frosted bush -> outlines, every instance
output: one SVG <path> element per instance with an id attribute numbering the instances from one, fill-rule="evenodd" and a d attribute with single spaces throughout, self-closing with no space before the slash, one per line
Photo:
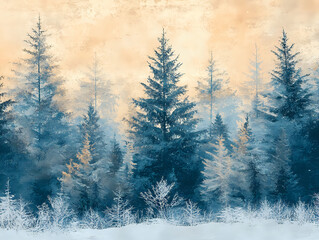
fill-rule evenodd
<path id="1" fill-rule="evenodd" d="M 314 193 L 313 200 L 313 207 L 314 213 L 318 221 L 319 217 L 319 195 L 317 192 L 315 195 Z"/>
<path id="2" fill-rule="evenodd" d="M 62 194 L 58 194 L 57 196 L 53 198 L 49 197 L 49 201 L 51 206 L 52 228 L 57 229 L 61 229 L 66 228 L 72 219 L 74 213 L 72 209 L 71 210 L 68 203 Z"/>
<path id="3" fill-rule="evenodd" d="M 186 202 L 186 207 L 183 209 L 184 211 L 183 217 L 186 224 L 190 226 L 192 226 L 196 225 L 202 221 L 201 212 L 196 203 L 195 203 L 190 200 L 189 200 L 187 201 Z"/>
<path id="4" fill-rule="evenodd" d="M 168 219 L 168 214 L 171 210 L 173 208 L 179 206 L 182 202 L 183 200 L 176 194 L 172 196 L 171 191 L 175 184 L 173 183 L 169 185 L 166 180 L 165 181 L 162 177 L 161 181 L 157 182 L 155 186 L 152 186 L 152 187 L 151 191 L 150 189 L 146 192 L 141 193 L 141 196 L 150 209 L 149 208 L 149 212 L 154 214 L 155 217 L 159 217 L 164 219 Z"/>
<path id="5" fill-rule="evenodd" d="M 94 210 L 90 208 L 89 210 L 84 213 L 81 223 L 81 227 L 83 228 L 96 229 L 100 229 L 104 227 L 105 226 L 105 222 L 104 220 L 97 211 L 94 211 Z"/>
<path id="6" fill-rule="evenodd" d="M 294 208 L 294 221 L 295 221 L 300 224 L 310 223 L 314 221 L 314 212 L 312 208 L 307 205 L 303 202 L 299 200 L 295 207 Z"/>
<path id="7" fill-rule="evenodd" d="M 0 197 L 0 226 L 1 228 L 10 229 L 14 229 L 18 230 L 22 229 L 26 229 L 32 226 L 33 222 L 33 218 L 32 215 L 27 212 L 26 207 L 27 204 L 22 201 L 22 199 L 18 200 L 14 199 L 14 195 L 10 193 L 10 185 L 8 180 L 4 196 Z"/>
<path id="8" fill-rule="evenodd" d="M 223 222 L 228 223 L 233 223 L 238 222 L 238 212 L 242 210 L 232 208 L 228 206 L 226 206 L 220 213 L 218 218 Z"/>
<path id="9" fill-rule="evenodd" d="M 130 206 L 129 205 L 128 201 L 123 199 L 122 192 L 119 190 L 113 194 L 115 194 L 114 200 L 113 198 L 114 203 L 113 204 L 110 208 L 106 208 L 105 212 L 108 226 L 112 226 L 119 227 L 129 224 L 133 223 L 136 221 L 135 216 L 132 212 L 132 207 Z"/>
<path id="10" fill-rule="evenodd" d="M 273 210 L 270 204 L 267 200 L 263 200 L 261 203 L 259 210 L 257 214 L 257 217 L 261 220 L 269 220 L 273 218 Z"/>
<path id="11" fill-rule="evenodd" d="M 30 229 L 33 225 L 35 220 L 34 218 L 26 209 L 27 204 L 21 199 L 19 199 L 18 203 L 17 201 L 16 215 L 15 222 L 15 226 L 16 230 L 19 230 L 24 229 L 22 230 Z"/>
<path id="12" fill-rule="evenodd" d="M 286 221 L 290 221 L 291 219 L 291 214 L 292 214 L 290 209 L 280 200 L 278 202 L 273 205 L 272 209 L 273 215 L 273 219 L 277 221 L 277 223 L 284 223 Z"/>
<path id="13" fill-rule="evenodd" d="M 38 211 L 35 228 L 36 231 L 43 231 L 51 229 L 51 213 L 49 208 L 47 204 L 45 203 L 42 204 L 42 205 L 38 207 Z"/>

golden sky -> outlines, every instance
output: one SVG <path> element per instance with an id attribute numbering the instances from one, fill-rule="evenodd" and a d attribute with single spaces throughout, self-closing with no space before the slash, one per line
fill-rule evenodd
<path id="1" fill-rule="evenodd" d="M 307 68 L 313 67 L 317 60 L 319 49 L 319 0 L 314 0 L 0 0 L 0 75 L 11 76 L 12 63 L 23 56 L 22 50 L 25 46 L 26 35 L 36 23 L 39 13 L 44 25 L 50 35 L 49 42 L 53 47 L 52 52 L 59 61 L 61 75 L 65 77 L 65 84 L 69 97 L 75 101 L 79 91 L 79 81 L 84 78 L 88 67 L 93 62 L 94 51 L 103 66 L 106 77 L 114 83 L 114 91 L 121 96 L 121 102 L 128 102 L 131 96 L 138 96 L 142 88 L 137 84 L 145 80 L 149 73 L 147 62 L 147 56 L 152 54 L 163 27 L 167 32 L 170 42 L 183 63 L 181 70 L 185 74 L 182 81 L 189 85 L 191 92 L 200 76 L 204 76 L 207 61 L 212 50 L 218 65 L 229 73 L 231 85 L 235 88 L 247 79 L 248 64 L 254 50 L 255 43 L 259 46 L 263 60 L 264 80 L 269 79 L 269 72 L 273 66 L 273 57 L 270 51 L 278 41 L 284 27 L 291 41 L 296 43 L 296 50 L 301 51 L 302 64 Z M 123 113 L 127 110 L 127 106 L 122 108 Z"/>

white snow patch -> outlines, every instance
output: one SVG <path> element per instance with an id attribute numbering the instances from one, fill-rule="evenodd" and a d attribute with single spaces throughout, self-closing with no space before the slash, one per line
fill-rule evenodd
<path id="1" fill-rule="evenodd" d="M 195 226 L 176 226 L 162 222 L 154 224 L 134 224 L 119 228 L 110 228 L 101 230 L 91 229 L 80 229 L 76 231 L 66 232 L 52 232 L 34 233 L 25 231 L 3 230 L 0 231 L 0 239 L 3 240 L 75 240 L 125 240 L 180 240 L 238 240 L 293 240 L 297 239 L 304 240 L 319 240 L 319 227 L 314 224 L 306 224 L 300 225 L 293 223 L 278 224 L 273 222 L 256 224 L 252 225 L 241 223 L 228 224 L 224 223 L 218 223 L 214 222 Z"/>

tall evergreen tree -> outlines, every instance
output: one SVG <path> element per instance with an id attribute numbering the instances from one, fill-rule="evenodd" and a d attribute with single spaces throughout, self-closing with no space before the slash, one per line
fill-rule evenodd
<path id="1" fill-rule="evenodd" d="M 202 200 L 206 203 L 208 208 L 214 208 L 216 204 L 222 206 L 232 204 L 233 191 L 232 190 L 233 164 L 232 160 L 227 149 L 224 144 L 224 140 L 222 136 L 218 136 L 217 144 L 210 144 L 217 151 L 214 153 L 207 152 L 213 157 L 204 161 L 205 166 L 203 171 L 204 179 L 202 185 L 201 192 Z"/>
<path id="2" fill-rule="evenodd" d="M 199 128 L 207 130 L 208 135 L 205 137 L 210 140 L 213 136 L 213 120 L 217 113 L 222 113 L 231 130 L 235 130 L 237 127 L 236 120 L 237 122 L 239 113 L 238 111 L 238 107 L 240 103 L 240 99 L 236 96 L 236 92 L 229 87 L 229 80 L 226 72 L 220 70 L 217 66 L 212 54 L 208 64 L 207 69 L 207 76 L 198 82 L 196 87 L 198 95 L 199 101 L 197 106 L 200 118 L 204 120 L 199 124 Z"/>
<path id="3" fill-rule="evenodd" d="M 262 102 L 260 94 L 262 87 L 261 67 L 262 62 L 259 54 L 257 45 L 255 45 L 255 51 L 253 59 L 250 63 L 250 76 L 249 74 L 250 80 L 251 78 L 250 84 L 254 90 L 253 92 L 254 98 L 253 96 L 252 107 L 252 112 L 254 117 L 258 118 L 261 114 Z"/>
<path id="4" fill-rule="evenodd" d="M 237 139 L 234 143 L 232 158 L 234 162 L 234 169 L 235 173 L 234 184 L 236 191 L 236 197 L 246 202 L 250 202 L 256 205 L 261 198 L 261 174 L 259 158 L 258 153 L 255 149 L 256 146 L 251 127 L 250 127 L 248 115 L 247 115 L 243 124 L 239 131 Z"/>
<path id="5" fill-rule="evenodd" d="M 114 135 L 114 137 L 111 144 L 112 144 L 110 155 L 110 165 L 111 163 L 110 170 L 111 174 L 115 175 L 120 169 L 122 167 L 124 159 L 123 153 L 119 144 Z"/>
<path id="6" fill-rule="evenodd" d="M 0 181 L 2 186 L 4 186 L 6 181 L 9 176 L 7 175 L 8 171 L 8 166 L 10 166 L 10 155 L 12 154 L 12 150 L 10 144 L 10 140 L 9 140 L 11 133 L 9 128 L 9 124 L 8 122 L 10 121 L 8 108 L 13 104 L 11 103 L 13 103 L 11 99 L 5 99 L 5 97 L 6 93 L 2 91 L 3 85 L 3 76 L 0 76 L 0 82 L 1 80 L 0 87 L 1 90 L 0 95 Z M 5 189 L 0 189 L 3 190 Z"/>
<path id="7" fill-rule="evenodd" d="M 136 197 L 140 192 L 144 191 L 163 178 L 171 182 L 177 182 L 176 186 L 180 194 L 188 198 L 193 198 L 193 192 L 200 182 L 200 173 L 202 164 L 196 154 L 200 132 L 195 130 L 198 120 L 194 116 L 195 112 L 194 108 L 195 104 L 191 102 L 185 96 L 187 87 L 178 85 L 182 74 L 177 71 L 181 65 L 178 61 L 178 57 L 174 57 L 174 53 L 163 31 L 162 37 L 158 38 L 160 45 L 155 52 L 155 57 L 148 57 L 151 61 L 149 65 L 152 75 L 148 78 L 147 83 L 142 83 L 146 97 L 132 100 L 137 109 L 136 114 L 129 122 L 132 128 L 131 133 L 133 138 L 135 154 L 133 158 L 134 169 L 133 170 L 133 176 L 135 183 Z"/>
<path id="8" fill-rule="evenodd" d="M 11 110 L 13 102 L 13 100 L 8 97 L 6 92 L 2 89 L 4 88 L 3 81 L 4 77 L 0 76 L 0 187 L 0 191 L 4 191 L 4 187 L 7 180 L 10 179 L 13 187 L 12 190 L 17 191 L 21 184 L 20 177 L 17 173 L 17 171 L 20 171 L 23 166 L 24 161 L 27 157 L 25 153 L 25 147 L 22 141 L 18 137 L 18 133 L 14 127 L 13 118 Z"/>
<path id="9" fill-rule="evenodd" d="M 291 168 L 298 178 L 302 180 L 300 183 L 304 191 L 308 192 L 309 186 L 309 170 L 311 171 L 310 153 L 311 148 L 306 131 L 305 130 L 308 123 L 312 121 L 311 117 L 313 114 L 311 110 L 311 95 L 307 87 L 308 75 L 303 75 L 298 65 L 299 61 L 297 58 L 300 52 L 294 53 L 294 44 L 289 44 L 287 36 L 284 30 L 280 41 L 280 45 L 273 52 L 276 57 L 276 67 L 271 73 L 272 78 L 270 91 L 267 95 L 269 110 L 272 116 L 270 123 L 268 123 L 269 134 L 268 138 L 270 153 L 275 154 L 272 150 L 276 147 L 271 145 L 271 139 L 280 138 L 279 134 L 283 128 L 286 133 L 289 147 L 291 150 Z"/>
<path id="10" fill-rule="evenodd" d="M 215 60 L 213 59 L 213 55 L 211 52 L 211 55 L 207 68 L 208 77 L 203 81 L 198 81 L 198 83 L 197 90 L 199 95 L 198 95 L 201 101 L 206 103 L 208 105 L 209 117 L 209 123 L 208 130 L 209 138 L 213 137 L 212 136 L 213 113 L 214 107 L 213 105 L 217 94 L 221 90 L 222 86 L 223 77 L 225 74 L 217 69 Z"/>
<path id="11" fill-rule="evenodd" d="M 223 137 L 226 148 L 227 148 L 230 152 L 232 148 L 230 139 L 229 132 L 227 125 L 225 124 L 221 115 L 221 114 L 218 113 L 212 125 L 212 133 L 211 142 L 215 144 L 218 142 L 218 139 L 220 136 Z"/>
<path id="12" fill-rule="evenodd" d="M 29 165 L 30 169 L 28 181 L 32 183 L 32 191 L 29 191 L 35 205 L 39 205 L 47 200 L 47 196 L 52 194 L 59 188 L 57 179 L 61 173 L 64 166 L 64 160 L 66 159 L 68 138 L 69 137 L 67 114 L 61 110 L 58 104 L 58 98 L 62 95 L 61 81 L 56 75 L 56 66 L 52 57 L 49 53 L 50 46 L 47 43 L 47 35 L 45 30 L 43 30 L 40 16 L 37 24 L 25 41 L 29 47 L 23 50 L 26 54 L 24 61 L 25 71 L 17 73 L 17 77 L 21 80 L 20 84 L 24 87 L 17 97 L 18 104 L 14 105 L 17 115 L 16 124 L 23 129 L 22 135 L 28 140 L 28 149 L 33 160 Z"/>
<path id="13" fill-rule="evenodd" d="M 307 112 L 307 108 L 310 102 L 310 95 L 307 90 L 302 87 L 305 82 L 308 75 L 302 75 L 300 67 L 298 69 L 296 65 L 298 62 L 297 57 L 299 54 L 299 52 L 293 53 L 294 44 L 289 45 L 287 35 L 284 30 L 282 37 L 280 41 L 280 46 L 276 47 L 276 50 L 271 52 L 276 56 L 277 60 L 276 67 L 271 73 L 272 79 L 271 83 L 273 87 L 273 91 L 270 92 L 268 98 L 271 102 L 270 111 L 278 118 L 285 118 L 292 120 L 304 116 Z"/>
<path id="14" fill-rule="evenodd" d="M 99 161 L 103 158 L 106 162 L 107 150 L 106 144 L 104 140 L 104 135 L 103 131 L 102 131 L 99 123 L 100 119 L 98 114 L 93 105 L 91 103 L 88 108 L 87 112 L 83 117 L 83 121 L 81 125 L 78 127 L 80 127 L 80 131 L 82 142 L 86 135 L 88 135 L 89 144 L 90 148 L 90 152 L 92 156 L 92 162 L 94 163 Z"/>
<path id="15" fill-rule="evenodd" d="M 88 108 L 87 114 L 83 116 L 83 121 L 80 126 L 80 130 L 82 142 L 82 149 L 88 148 L 90 158 L 89 163 L 85 169 L 85 173 L 86 178 L 95 179 L 95 181 L 90 183 L 93 185 L 91 187 L 95 189 L 95 195 L 96 200 L 89 200 L 92 201 L 100 201 L 101 205 L 103 201 L 107 201 L 108 198 L 111 198 L 112 188 L 111 180 L 109 172 L 110 171 L 111 163 L 108 157 L 107 146 L 104 140 L 104 133 L 101 128 L 99 124 L 99 116 L 97 112 L 91 103 Z M 92 208 L 96 208 L 103 207 L 97 204 L 96 202 L 93 206 L 92 204 L 86 205 Z M 77 171 L 76 171 L 75 170 L 75 174 L 85 174 Z M 87 189 L 86 194 L 89 194 L 88 191 Z M 78 161 L 80 159 L 77 157 Z"/>
<path id="16" fill-rule="evenodd" d="M 290 203 L 296 201 L 296 192 L 297 180 L 295 174 L 291 170 L 291 153 L 286 134 L 284 130 L 282 130 L 280 135 L 276 142 L 276 146 L 275 153 L 273 160 L 274 162 L 273 167 L 274 167 L 273 171 L 275 178 L 275 188 L 274 192 L 275 196 L 275 199 L 280 199 L 286 202 Z"/>
<path id="17" fill-rule="evenodd" d="M 70 198 L 72 207 L 78 211 L 81 214 L 90 209 L 97 209 L 98 205 L 99 198 L 98 197 L 99 193 L 98 184 L 98 178 L 96 170 L 96 167 L 92 161 L 93 157 L 91 154 L 91 145 L 89 140 L 89 136 L 90 135 L 86 134 L 83 141 L 83 145 L 79 153 L 77 154 L 75 163 L 72 158 L 67 166 L 68 168 L 68 172 L 63 172 L 61 180 L 63 189 Z"/>
<path id="18" fill-rule="evenodd" d="M 80 110 L 83 110 L 83 103 L 86 107 L 91 102 L 94 109 L 99 115 L 101 120 L 100 121 L 101 126 L 105 129 L 105 138 L 107 141 L 111 140 L 113 135 L 117 132 L 118 125 L 115 120 L 117 112 L 118 102 L 118 97 L 112 92 L 112 88 L 113 84 L 105 75 L 101 64 L 98 60 L 97 54 L 95 53 L 93 62 L 89 69 L 86 77 L 81 83 L 81 89 L 80 93 L 79 100 L 82 104 L 79 105 Z"/>

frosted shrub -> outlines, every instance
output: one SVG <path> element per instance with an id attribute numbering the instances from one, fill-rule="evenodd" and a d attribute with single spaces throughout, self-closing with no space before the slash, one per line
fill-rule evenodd
<path id="1" fill-rule="evenodd" d="M 270 204 L 267 200 L 266 200 L 262 201 L 262 202 L 260 206 L 260 208 L 258 212 L 257 217 L 262 220 L 269 220 L 273 218 L 273 212 L 272 208 Z"/>
<path id="2" fill-rule="evenodd" d="M 169 185 L 168 186 L 167 181 L 162 178 L 161 181 L 157 182 L 155 186 L 152 186 L 152 189 L 147 191 L 148 192 L 141 193 L 141 197 L 142 197 L 149 208 L 149 212 L 153 213 L 154 215 L 164 219 L 168 219 L 168 214 L 171 210 L 173 208 L 179 206 L 182 202 L 182 198 L 181 198 L 176 194 L 172 196 L 170 195 L 171 191 L 175 184 L 173 183 Z"/>
<path id="3" fill-rule="evenodd" d="M 69 204 L 68 203 L 62 194 L 58 194 L 57 196 L 53 198 L 49 197 L 49 201 L 52 209 L 51 215 L 52 219 L 52 227 L 55 229 L 62 229 L 67 227 L 71 220 L 74 214 L 72 210 L 69 208 Z"/>
<path id="4" fill-rule="evenodd" d="M 236 208 L 235 211 L 237 218 L 238 221 L 243 223 L 254 224 L 256 222 L 257 216 L 257 211 L 251 208 L 250 204 L 246 209 L 240 208 Z"/>
<path id="5" fill-rule="evenodd" d="M 313 207 L 314 213 L 318 221 L 319 217 L 319 195 L 317 192 L 315 195 L 314 193 L 313 200 Z"/>
<path id="6" fill-rule="evenodd" d="M 26 209 L 27 204 L 21 199 L 19 199 L 18 203 L 17 201 L 16 215 L 15 222 L 15 226 L 16 230 L 19 230 L 24 229 L 24 230 L 28 229 L 33 226 L 35 220 L 33 217 Z"/>
<path id="7" fill-rule="evenodd" d="M 15 227 L 16 210 L 17 204 L 15 199 L 14 201 L 14 194 L 13 196 L 10 192 L 9 181 L 8 181 L 4 196 L 0 198 L 0 224 L 1 228 L 12 229 Z"/>
<path id="8" fill-rule="evenodd" d="M 128 201 L 123 199 L 122 193 L 119 189 L 119 191 L 115 192 L 115 196 L 113 200 L 114 201 L 113 205 L 109 208 L 106 208 L 105 212 L 109 227 L 110 226 L 120 227 L 122 226 L 136 222 L 135 221 L 135 217 L 133 213 L 132 212 L 132 208 L 133 207 L 129 206 Z"/>
<path id="9" fill-rule="evenodd" d="M 10 192 L 10 188 L 9 181 L 8 181 L 4 196 L 0 198 L 0 226 L 1 228 L 10 229 L 15 229 L 17 230 L 22 229 L 26 229 L 32 225 L 33 221 L 32 215 L 28 213 L 26 209 L 26 205 L 21 199 L 19 200 L 14 199 L 14 194 L 13 196 Z"/>
<path id="10" fill-rule="evenodd" d="M 286 221 L 290 221 L 291 217 L 291 211 L 280 199 L 278 202 L 273 205 L 272 215 L 273 219 L 277 221 L 277 223 L 284 223 Z"/>
<path id="11" fill-rule="evenodd" d="M 295 207 L 294 208 L 294 221 L 295 221 L 300 224 L 310 223 L 314 221 L 314 214 L 313 209 L 312 209 L 307 205 L 303 202 L 299 200 Z"/>
<path id="12" fill-rule="evenodd" d="M 187 225 L 192 226 L 196 225 L 201 222 L 202 218 L 201 219 L 201 214 L 200 210 L 197 205 L 198 204 L 194 203 L 190 200 L 189 200 L 187 201 L 186 202 L 186 207 L 183 209 L 184 211 L 183 217 L 185 222 Z"/>
<path id="13" fill-rule="evenodd" d="M 47 204 L 45 203 L 42 204 L 42 205 L 38 207 L 38 211 L 36 223 L 35 230 L 38 231 L 43 231 L 51 229 L 51 213 L 49 208 Z"/>
<path id="14" fill-rule="evenodd" d="M 100 229 L 104 227 L 105 223 L 104 219 L 102 218 L 98 212 L 90 208 L 89 210 L 84 213 L 81 223 L 81 227 L 84 228 L 96 229 Z"/>
<path id="15" fill-rule="evenodd" d="M 239 214 L 242 214 L 242 209 L 240 208 L 232 208 L 228 206 L 226 206 L 220 213 L 219 218 L 222 222 L 229 223 L 233 223 L 238 222 L 240 218 L 239 219 Z"/>

